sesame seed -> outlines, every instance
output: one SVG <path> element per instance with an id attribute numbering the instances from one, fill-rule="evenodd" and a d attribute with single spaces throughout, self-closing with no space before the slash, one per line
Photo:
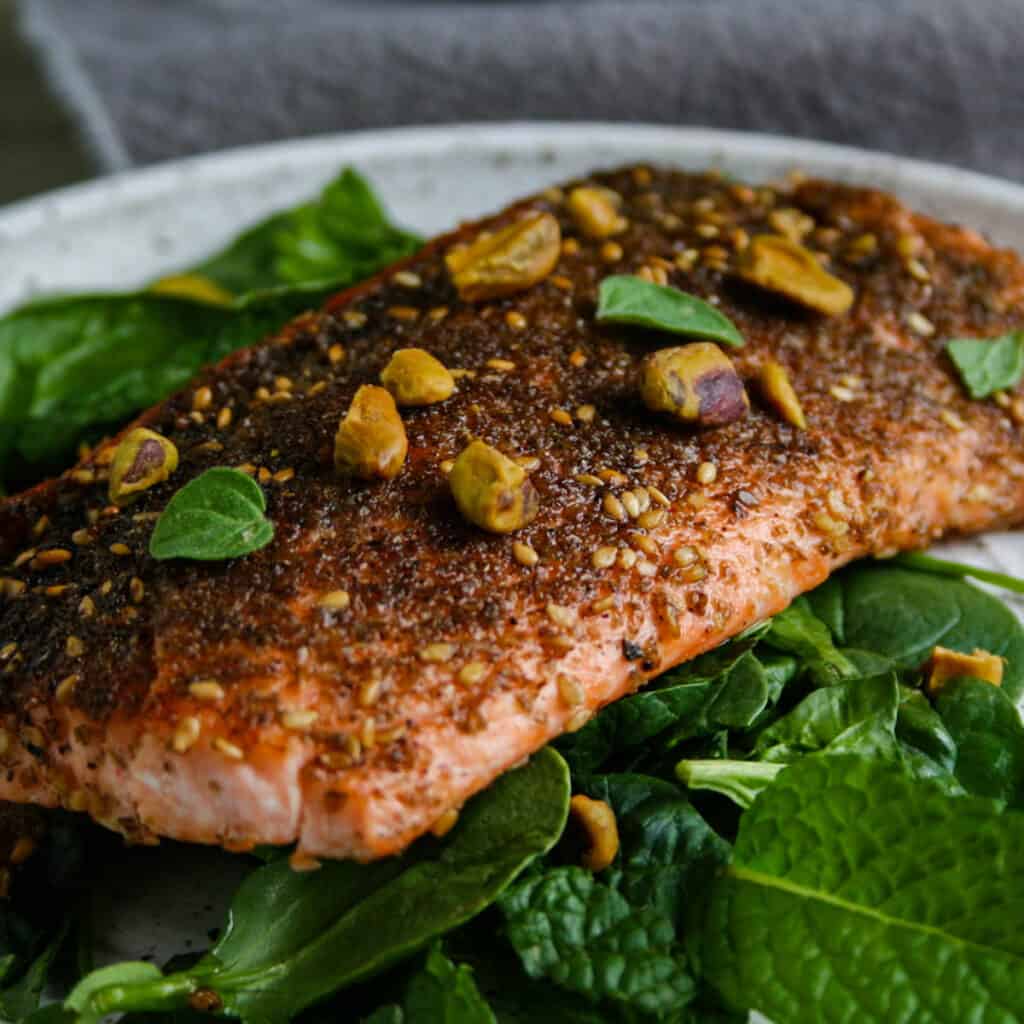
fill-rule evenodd
<path id="1" fill-rule="evenodd" d="M 573 290 L 573 283 L 571 279 L 563 275 L 551 275 L 548 279 L 556 288 L 567 292 Z"/>
<path id="2" fill-rule="evenodd" d="M 628 482 L 628 477 L 619 472 L 609 468 L 603 468 L 598 471 L 597 475 L 606 483 L 613 486 L 625 486 Z"/>
<path id="3" fill-rule="evenodd" d="M 852 517 L 852 512 L 845 502 L 842 493 L 838 490 L 833 488 L 829 490 L 826 496 L 826 503 L 830 511 L 836 518 L 846 520 Z"/>
<path id="4" fill-rule="evenodd" d="M 840 536 L 849 531 L 849 524 L 844 521 L 837 520 L 824 511 L 819 511 L 814 515 L 813 520 L 814 524 L 825 533 L 835 536 Z"/>
<path id="5" fill-rule="evenodd" d="M 851 374 L 847 374 L 840 377 L 840 384 L 846 387 L 853 389 L 860 388 L 863 384 L 862 378 L 856 375 Z"/>
<path id="6" fill-rule="evenodd" d="M 78 607 L 78 611 L 81 617 L 86 618 L 91 618 L 95 613 L 95 604 L 92 598 L 87 595 L 83 597 Z"/>
<path id="7" fill-rule="evenodd" d="M 550 620 L 562 628 L 569 629 L 575 625 L 575 613 L 568 607 L 550 602 L 546 605 L 546 613 Z"/>
<path id="8" fill-rule="evenodd" d="M 596 613 L 602 613 L 615 607 L 615 598 L 613 594 L 592 602 L 591 609 Z"/>
<path id="9" fill-rule="evenodd" d="M 68 584 L 62 584 L 58 585 L 53 585 L 45 587 L 44 592 L 47 597 L 58 597 L 70 590 L 72 585 Z"/>
<path id="10" fill-rule="evenodd" d="M 343 346 L 337 343 L 331 345 L 327 351 L 328 360 L 333 365 L 339 364 L 345 357 L 345 350 Z"/>
<path id="11" fill-rule="evenodd" d="M 32 532 L 33 536 L 38 537 L 44 533 L 49 525 L 50 521 L 48 515 L 41 515 L 32 528 Z"/>
<path id="12" fill-rule="evenodd" d="M 632 455 L 635 463 L 640 466 L 647 464 L 650 458 L 649 453 L 646 449 L 637 447 L 633 449 Z"/>
<path id="13" fill-rule="evenodd" d="M 225 692 L 220 683 L 215 680 L 206 679 L 194 682 L 189 685 L 188 689 L 190 694 L 197 700 L 213 702 L 222 700 L 225 696 Z"/>
<path id="14" fill-rule="evenodd" d="M 579 252 L 579 245 L 578 240 L 571 238 L 565 238 L 561 244 L 561 250 L 564 255 L 573 255 Z"/>
<path id="15" fill-rule="evenodd" d="M 698 466 L 696 473 L 696 480 L 703 485 L 711 484 L 716 480 L 718 473 L 717 465 L 711 462 L 705 461 Z"/>
<path id="16" fill-rule="evenodd" d="M 74 469 L 70 474 L 70 478 L 75 482 L 84 485 L 94 484 L 96 476 L 94 470 L 87 468 Z"/>
<path id="17" fill-rule="evenodd" d="M 342 319 L 347 326 L 354 328 L 362 328 L 367 322 L 367 315 L 361 311 L 349 310 L 342 314 Z"/>
<path id="18" fill-rule="evenodd" d="M 318 712 L 314 710 L 294 710 L 284 712 L 281 716 L 281 723 L 284 728 L 297 731 L 304 731 L 308 729 L 315 723 L 319 716 Z"/>
<path id="19" fill-rule="evenodd" d="M 630 518 L 635 518 L 641 513 L 640 504 L 635 494 L 631 491 L 625 491 L 620 496 L 621 503 L 625 511 Z"/>
<path id="20" fill-rule="evenodd" d="M 314 396 L 324 391 L 327 387 L 327 382 L 324 380 L 319 380 L 312 385 L 308 390 L 307 395 L 310 396 Z"/>
<path id="21" fill-rule="evenodd" d="M 931 321 L 918 311 L 914 311 L 907 316 L 907 323 L 910 328 L 920 335 L 926 337 L 933 335 L 935 332 L 935 328 Z"/>
<path id="22" fill-rule="evenodd" d="M 270 470 L 265 467 L 261 467 L 257 473 L 257 478 L 261 484 L 265 484 L 269 482 L 271 478 Z"/>
<path id="23" fill-rule="evenodd" d="M 947 426 L 956 431 L 962 431 L 966 426 L 964 420 L 957 414 L 951 410 L 947 409 L 943 409 L 940 413 L 940 417 Z"/>
<path id="24" fill-rule="evenodd" d="M 512 310 L 506 313 L 505 318 L 505 323 L 511 328 L 517 330 L 521 330 L 527 327 L 527 320 L 520 312 Z"/>
<path id="25" fill-rule="evenodd" d="M 54 692 L 55 699 L 59 703 L 64 704 L 69 702 L 80 679 L 79 674 L 70 674 L 59 682 Z"/>
<path id="26" fill-rule="evenodd" d="M 32 563 L 32 567 L 38 569 L 60 564 L 67 562 L 72 559 L 72 551 L 65 549 L 55 548 L 42 551 L 33 558 Z"/>
<path id="27" fill-rule="evenodd" d="M 549 418 L 554 422 L 560 425 L 567 426 L 571 426 L 573 422 L 571 414 L 566 410 L 559 408 L 554 408 L 549 411 Z"/>
<path id="28" fill-rule="evenodd" d="M 692 583 L 697 582 L 703 579 L 707 576 L 707 568 L 701 561 L 686 568 L 680 569 L 677 577 L 685 583 Z"/>
<path id="29" fill-rule="evenodd" d="M 67 637 L 66 646 L 66 652 L 69 657 L 80 657 L 85 652 L 85 647 L 81 639 L 74 635 Z"/>
<path id="30" fill-rule="evenodd" d="M 582 368 L 588 360 L 581 350 L 576 349 L 569 355 L 569 363 L 575 368 Z"/>
<path id="31" fill-rule="evenodd" d="M 677 566 L 685 568 L 691 566 L 700 561 L 700 555 L 697 549 L 691 546 L 686 545 L 678 548 L 673 552 L 673 560 Z"/>
<path id="32" fill-rule="evenodd" d="M 653 501 L 665 508 L 669 507 L 671 503 L 670 499 L 658 488 L 651 485 L 647 485 L 647 491 Z"/>
<path id="33" fill-rule="evenodd" d="M 596 549 L 591 556 L 591 560 L 592 564 L 595 569 L 605 569 L 611 567 L 615 562 L 617 555 L 617 548 L 610 546 L 603 546 Z"/>
<path id="34" fill-rule="evenodd" d="M 601 260 L 607 263 L 615 263 L 619 261 L 623 258 L 623 250 L 620 244 L 613 241 L 608 241 L 601 246 L 600 253 Z"/>
<path id="35" fill-rule="evenodd" d="M 359 688 L 358 699 L 360 706 L 364 707 L 369 707 L 376 703 L 383 689 L 383 681 L 378 677 L 374 677 L 361 683 Z"/>
<path id="36" fill-rule="evenodd" d="M 442 642 L 429 644 L 418 652 L 418 656 L 421 661 L 429 663 L 441 663 L 449 661 L 455 654 L 457 649 L 454 644 Z"/>
<path id="37" fill-rule="evenodd" d="M 350 606 L 350 595 L 346 590 L 340 589 L 325 593 L 317 601 L 318 606 L 330 611 L 342 611 L 346 609 Z"/>
<path id="38" fill-rule="evenodd" d="M 473 685 L 477 684 L 484 678 L 487 673 L 487 667 L 483 662 L 475 661 L 468 663 L 461 668 L 457 675 L 458 682 L 464 685 Z"/>
<path id="39" fill-rule="evenodd" d="M 207 386 L 202 386 L 196 390 L 193 396 L 192 405 L 193 409 L 199 411 L 203 411 L 209 408 L 212 403 L 213 396 L 211 388 Z"/>
<path id="40" fill-rule="evenodd" d="M 392 279 L 395 283 L 401 286 L 414 289 L 422 287 L 422 280 L 420 276 L 414 272 L 406 270 L 395 272 Z"/>
<path id="41" fill-rule="evenodd" d="M 637 524 L 646 529 L 650 529 L 658 526 L 664 519 L 666 514 L 663 508 L 651 509 L 642 513 L 637 518 Z"/>
<path id="42" fill-rule="evenodd" d="M 132 577 L 130 581 L 129 588 L 130 597 L 132 601 L 137 604 L 141 603 L 144 597 L 145 591 L 145 587 L 143 581 L 137 577 Z"/>
<path id="43" fill-rule="evenodd" d="M 112 554 L 123 557 L 131 554 L 130 548 L 125 543 L 117 542 L 110 545 L 109 549 Z"/>
<path id="44" fill-rule="evenodd" d="M 487 360 L 485 364 L 488 368 L 503 372 L 510 371 L 516 369 L 516 363 L 512 361 L 502 358 L 492 358 Z"/>
<path id="45" fill-rule="evenodd" d="M 575 475 L 576 481 L 585 485 L 595 487 L 599 487 L 603 486 L 603 481 L 598 477 L 592 474 L 586 473 Z"/>
<path id="46" fill-rule="evenodd" d="M 442 838 L 452 830 L 458 821 L 459 817 L 459 811 L 454 808 L 450 808 L 443 812 L 433 824 L 430 829 L 433 836 L 438 839 Z"/>
<path id="47" fill-rule="evenodd" d="M 30 561 L 35 557 L 37 549 L 35 548 L 29 548 L 22 552 L 14 559 L 13 564 L 14 568 L 19 568 L 26 563 Z"/>
<path id="48" fill-rule="evenodd" d="M 716 225 L 708 223 L 701 223 L 696 226 L 696 232 L 700 237 L 709 239 L 718 237 L 720 230 Z"/>
<path id="49" fill-rule="evenodd" d="M 235 760 L 243 760 L 245 755 L 243 750 L 235 744 L 222 737 L 217 737 L 212 741 L 212 746 L 219 752 L 230 759 Z"/>
<path id="50" fill-rule="evenodd" d="M 586 694 L 582 684 L 576 679 L 567 675 L 559 675 L 556 680 L 558 691 L 563 702 L 572 709 L 585 703 Z"/>
<path id="51" fill-rule="evenodd" d="M 579 708 L 570 716 L 565 725 L 566 731 L 572 733 L 580 730 L 591 718 L 591 712 L 585 708 Z"/>
<path id="52" fill-rule="evenodd" d="M 829 388 L 830 394 L 838 400 L 845 403 L 854 401 L 857 397 L 855 393 L 847 387 L 840 385 L 834 385 Z"/>
<path id="53" fill-rule="evenodd" d="M 445 306 L 439 306 L 431 309 L 427 314 L 430 319 L 436 322 L 444 319 L 449 314 L 449 308 Z"/>
<path id="54" fill-rule="evenodd" d="M 1006 409 L 1011 407 L 1011 398 L 1005 391 L 1000 390 L 993 393 L 993 398 L 998 407 Z"/>
<path id="55" fill-rule="evenodd" d="M 419 318 L 420 310 L 414 307 L 399 305 L 388 307 L 387 313 L 394 319 L 406 322 L 412 322 Z"/>
<path id="56" fill-rule="evenodd" d="M 367 717 L 361 723 L 359 739 L 364 749 L 372 749 L 376 744 L 376 721 L 371 717 Z"/>
<path id="57" fill-rule="evenodd" d="M 602 506 L 605 513 L 611 518 L 617 521 L 622 522 L 627 519 L 627 513 L 622 501 L 621 501 L 613 494 L 609 492 L 603 496 Z"/>
<path id="58" fill-rule="evenodd" d="M 21 595 L 27 588 L 26 582 L 8 577 L 4 577 L 0 579 L 0 593 L 9 599 L 15 598 Z"/>
<path id="59" fill-rule="evenodd" d="M 112 591 L 113 584 L 111 580 L 105 580 L 101 585 L 99 589 L 99 593 L 103 596 L 107 595 Z"/>
<path id="60" fill-rule="evenodd" d="M 631 543 L 637 548 L 652 557 L 656 557 L 660 552 L 657 542 L 650 536 L 635 531 L 630 534 Z"/>
<path id="61" fill-rule="evenodd" d="M 512 546 L 512 550 L 513 556 L 518 563 L 529 568 L 535 565 L 539 562 L 539 556 L 535 549 L 527 543 L 519 541 L 515 541 Z"/>
<path id="62" fill-rule="evenodd" d="M 7 661 L 17 652 L 18 646 L 17 642 L 9 642 L 0 649 L 0 660 Z"/>
<path id="63" fill-rule="evenodd" d="M 636 570 L 641 576 L 648 577 L 654 576 L 657 572 L 657 565 L 645 559 L 639 559 L 635 566 Z"/>
<path id="64" fill-rule="evenodd" d="M 621 548 L 618 553 L 618 561 L 623 568 L 630 569 L 634 567 L 639 557 L 637 552 L 630 548 Z"/>
<path id="65" fill-rule="evenodd" d="M 633 489 L 633 493 L 636 498 L 641 513 L 648 511 L 651 506 L 651 499 L 646 487 L 640 486 Z"/>
<path id="66" fill-rule="evenodd" d="M 463 368 L 450 368 L 450 373 L 453 378 L 457 380 L 465 379 L 474 379 L 477 375 L 476 371 Z"/>
<path id="67" fill-rule="evenodd" d="M 925 283 L 931 281 L 931 274 L 925 265 L 918 258 L 911 258 L 906 261 L 906 269 L 910 276 L 919 281 Z"/>
<path id="68" fill-rule="evenodd" d="M 218 428 L 223 429 L 227 427 L 231 424 L 233 417 L 233 412 L 230 407 L 224 406 L 219 411 L 216 420 L 216 424 Z"/>
<path id="69" fill-rule="evenodd" d="M 285 468 L 273 474 L 272 478 L 275 483 L 286 483 L 295 477 L 295 472 L 293 468 Z"/>
<path id="70" fill-rule="evenodd" d="M 263 386 L 255 388 L 254 397 L 257 401 L 267 401 L 270 397 L 270 393 L 269 389 Z"/>
<path id="71" fill-rule="evenodd" d="M 584 404 L 577 407 L 575 411 L 575 415 L 578 420 L 586 424 L 591 423 L 595 417 L 596 411 L 595 406 L 591 404 Z"/>

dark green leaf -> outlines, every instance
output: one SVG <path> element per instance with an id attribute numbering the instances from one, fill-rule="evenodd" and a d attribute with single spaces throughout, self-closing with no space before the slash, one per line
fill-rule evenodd
<path id="1" fill-rule="evenodd" d="M 604 279 L 600 282 L 597 321 L 626 323 L 696 338 L 704 338 L 739 348 L 745 341 L 732 322 L 711 304 L 671 286 L 658 285 L 631 275 L 615 275 Z"/>
<path id="2" fill-rule="evenodd" d="M 921 571 L 960 579 L 971 577 L 1013 592 L 1024 593 L 1024 580 L 999 572 L 952 561 L 938 559 L 921 552 L 904 552 L 891 560 L 896 564 Z"/>
<path id="3" fill-rule="evenodd" d="M 569 782 L 566 764 L 552 749 L 540 751 L 527 765 L 505 775 L 466 806 L 457 825 L 442 844 L 423 841 L 398 858 L 365 865 L 335 861 L 310 874 L 295 873 L 283 859 L 262 866 L 245 880 L 234 900 L 227 930 L 210 954 L 187 972 L 140 979 L 140 983 L 108 986 L 85 979 L 89 986 L 79 999 L 83 1010 L 172 1010 L 183 1006 L 196 987 L 211 987 L 222 998 L 226 1013 L 253 1024 L 278 1024 L 343 987 L 377 974 L 478 914 L 493 901 L 527 864 L 550 849 L 562 833 L 568 812 Z"/>
<path id="4" fill-rule="evenodd" d="M 888 1021 L 898 1019 L 926 1024 L 971 1020 L 1014 1021 L 1024 1018 L 1024 934 L 1018 925 L 1024 912 L 1024 817 L 986 799 L 947 795 L 941 787 L 909 778 L 898 769 L 854 757 L 809 757 L 788 768 L 742 817 L 732 865 L 715 885 L 704 935 L 703 965 L 711 981 L 734 1010 L 757 1009 L 780 1024 L 800 1024 L 830 1020 Z"/>
<path id="5" fill-rule="evenodd" d="M 127 961 L 97 969 L 77 983 L 65 999 L 64 1008 L 76 1012 L 79 1024 L 96 1024 L 109 1014 L 119 1009 L 117 994 L 121 989 L 130 987 L 159 985 L 162 980 L 161 972 L 154 964 L 140 961 Z"/>
<path id="6" fill-rule="evenodd" d="M 676 769 L 677 776 L 684 785 L 693 790 L 709 790 L 727 797 L 742 808 L 748 808 L 765 789 L 772 785 L 783 768 L 781 764 L 723 759 L 699 760 L 685 759 L 678 762 Z"/>
<path id="7" fill-rule="evenodd" d="M 22 975 L 14 984 L 0 991 L 0 1015 L 12 1020 L 20 1020 L 38 1009 L 40 1000 L 55 958 L 63 945 L 71 928 L 72 920 L 71 915 L 66 915 L 64 920 L 47 944 Z"/>
<path id="8" fill-rule="evenodd" d="M 652 1013 L 668 1012 L 685 1006 L 695 995 L 695 986 L 670 918 L 649 907 L 633 907 L 623 894 L 600 882 L 583 869 L 568 867 L 555 869 L 516 885 L 499 901 L 507 922 L 507 933 L 531 979 L 545 977 L 596 1002 L 607 1000 Z"/>
<path id="9" fill-rule="evenodd" d="M 265 517 L 266 499 L 260 486 L 246 474 L 226 467 L 214 467 L 195 478 L 174 494 L 157 521 L 150 539 L 149 550 L 152 557 L 159 560 L 175 558 L 209 561 L 239 557 L 264 547 L 273 539 L 274 525 Z"/>
<path id="10" fill-rule="evenodd" d="M 834 645 L 829 627 L 815 615 L 807 598 L 799 597 L 786 609 L 772 619 L 770 628 L 765 637 L 765 643 L 779 650 L 793 654 L 806 662 L 818 662 L 837 679 L 857 674 L 856 669 Z"/>
<path id="11" fill-rule="evenodd" d="M 986 339 L 956 339 L 946 342 L 946 350 L 958 372 L 964 385 L 972 398 L 979 399 L 985 398 L 997 391 L 1012 389 L 1019 383 L 1024 372 L 1024 332 L 1016 331 L 996 338 Z"/>
<path id="12" fill-rule="evenodd" d="M 928 700 L 919 691 L 903 688 L 896 724 L 896 736 L 903 743 L 921 752 L 945 772 L 951 774 L 956 770 L 957 746 L 938 713 L 934 710 Z"/>
<path id="13" fill-rule="evenodd" d="M 936 701 L 936 709 L 956 748 L 955 776 L 973 794 L 1001 799 L 1017 807 L 1024 806 L 1024 729 L 1017 709 L 1000 688 L 979 680 L 963 678 L 947 681 Z"/>

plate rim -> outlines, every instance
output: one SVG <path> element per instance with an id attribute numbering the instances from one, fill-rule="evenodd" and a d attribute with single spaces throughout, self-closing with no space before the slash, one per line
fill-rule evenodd
<path id="1" fill-rule="evenodd" d="M 678 145 L 742 159 L 746 152 L 753 158 L 791 164 L 812 163 L 824 173 L 830 168 L 877 174 L 880 166 L 924 189 L 1019 208 L 1024 212 L 1024 184 L 962 167 L 864 148 L 785 135 L 726 130 L 698 126 L 606 121 L 532 121 L 462 122 L 315 135 L 228 148 L 107 174 L 0 206 L 0 241 L 11 242 L 58 218 L 70 218 L 122 203 L 143 201 L 180 188 L 184 180 L 197 175 L 205 180 L 233 179 L 241 167 L 250 168 L 289 156 L 341 154 L 347 161 L 400 155 L 404 152 L 439 152 L 458 145 L 497 149 L 518 144 L 537 148 L 547 145 L 558 148 L 591 146 L 602 141 L 648 145 Z"/>

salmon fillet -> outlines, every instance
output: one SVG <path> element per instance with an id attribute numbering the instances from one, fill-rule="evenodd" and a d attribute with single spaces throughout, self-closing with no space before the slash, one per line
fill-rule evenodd
<path id="1" fill-rule="evenodd" d="M 166 836 L 242 850 L 259 843 L 296 844 L 296 865 L 320 856 L 371 859 L 395 853 L 430 828 L 447 823 L 467 798 L 559 734 L 580 727 L 597 709 L 781 609 L 852 558 L 926 545 L 942 535 L 1010 526 L 1024 519 L 1024 403 L 969 400 L 942 350 L 944 338 L 995 335 L 1021 324 L 1024 272 L 1015 254 L 993 249 L 978 235 L 916 215 L 885 194 L 819 182 L 756 190 L 717 177 L 640 167 L 588 179 L 621 195 L 622 230 L 612 240 L 583 237 L 557 188 L 429 244 L 419 254 L 292 323 L 273 339 L 232 356 L 137 421 L 173 439 L 182 457 L 177 472 L 123 511 L 107 505 L 108 443 L 62 476 L 0 504 L 0 696 L 3 724 L 0 799 L 81 810 L 138 842 Z M 698 431 L 649 413 L 639 399 L 638 372 L 644 354 L 681 341 L 666 334 L 595 322 L 596 289 L 603 276 L 643 272 L 713 301 L 743 332 L 747 346 L 729 354 L 750 386 L 751 414 L 728 426 Z M 407 464 L 393 480 L 370 482 L 340 477 L 332 463 L 333 436 L 359 385 L 375 382 L 393 351 L 412 344 L 467 372 L 448 401 L 402 412 L 409 441 Z M 146 552 L 154 518 L 182 484 L 214 465 L 244 466 L 263 484 L 276 535 L 269 547 L 231 562 L 153 561 Z M 467 304 L 456 295 L 443 256 L 452 246 L 510 222 L 528 210 L 550 211 L 562 224 L 562 253 L 554 272 L 528 290 L 502 299 Z M 460 518 L 446 480 L 446 466 L 474 437 L 528 460 L 540 510 L 532 524 L 510 536 L 488 535 Z M 795 231 L 856 293 L 850 312 L 828 319 L 737 280 L 730 270 L 746 235 Z M 806 431 L 789 425 L 759 399 L 754 379 L 769 356 L 785 366 L 808 419 Z M 322 608 L 320 597 L 342 589 L 348 607 Z M 38 555 L 52 548 L 71 553 L 65 562 Z"/>

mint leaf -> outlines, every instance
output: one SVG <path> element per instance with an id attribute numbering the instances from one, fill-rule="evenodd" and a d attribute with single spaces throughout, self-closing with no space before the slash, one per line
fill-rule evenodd
<path id="1" fill-rule="evenodd" d="M 159 560 L 178 558 L 207 561 L 239 557 L 266 546 L 274 536 L 274 525 L 265 517 L 266 499 L 260 486 L 243 472 L 225 467 L 214 467 L 191 481 L 174 494 L 157 521 L 150 540 L 149 551 L 152 557 Z"/>
<path id="2" fill-rule="evenodd" d="M 613 275 L 602 280 L 599 287 L 599 300 L 596 318 L 599 322 L 616 322 L 636 325 L 694 338 L 704 338 L 734 347 L 744 346 L 744 339 L 734 324 L 712 305 L 697 297 L 670 286 L 658 285 L 630 275 Z"/>
<path id="3" fill-rule="evenodd" d="M 519 955 L 526 973 L 532 978 L 545 977 L 596 1002 L 608 1000 L 653 1014 L 680 1009 L 692 1000 L 696 990 L 683 953 L 677 946 L 675 927 L 670 919 L 651 907 L 635 907 L 621 894 L 578 867 L 557 868 L 513 887 L 499 902 L 506 918 L 507 935 Z"/>
<path id="4" fill-rule="evenodd" d="M 986 398 L 998 390 L 1009 390 L 1016 386 L 1024 374 L 1024 331 L 1016 331 L 992 339 L 956 339 L 946 342 L 946 350 L 950 357 L 971 397 L 978 399 Z"/>
<path id="5" fill-rule="evenodd" d="M 742 818 L 732 864 L 715 885 L 704 933 L 703 965 L 710 980 L 733 1009 L 757 1009 L 779 1024 L 838 1020 L 889 1021 L 895 1019 L 931 1024 L 955 1020 L 1018 1021 L 1024 1014 L 1024 934 L 1018 925 L 1024 914 L 1024 817 L 984 798 L 947 795 L 940 786 L 907 778 L 897 770 L 852 757 L 810 757 L 785 770 Z"/>

